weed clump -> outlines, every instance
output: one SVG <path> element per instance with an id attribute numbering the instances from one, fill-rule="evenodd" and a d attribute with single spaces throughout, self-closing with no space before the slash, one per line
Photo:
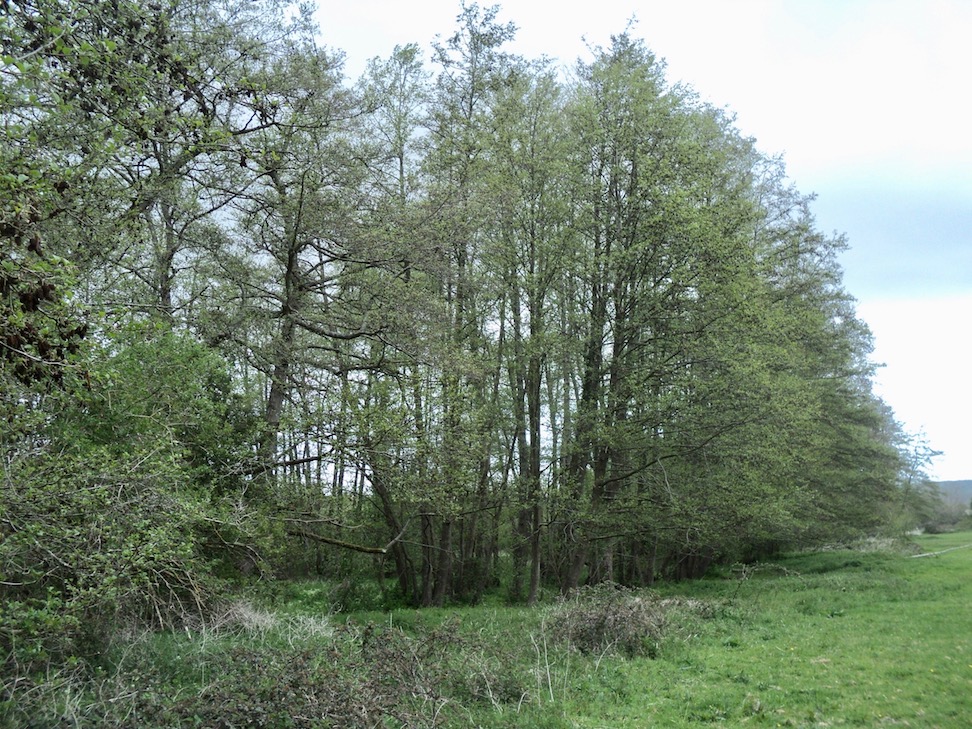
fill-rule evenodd
<path id="1" fill-rule="evenodd" d="M 641 656 L 656 657 L 659 642 L 666 628 L 669 605 L 653 594 L 628 589 L 613 583 L 603 583 L 579 590 L 563 600 L 554 608 L 550 622 L 553 638 L 585 654 L 602 654 L 614 651 L 629 657 Z"/>

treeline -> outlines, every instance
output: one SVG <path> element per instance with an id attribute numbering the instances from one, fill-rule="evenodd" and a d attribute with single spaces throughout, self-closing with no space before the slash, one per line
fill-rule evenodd
<path id="1" fill-rule="evenodd" d="M 241 574 L 353 576 L 377 567 L 409 604 L 439 605 L 501 588 L 513 600 L 535 601 L 542 586 L 565 591 L 592 580 L 645 585 L 660 577 L 698 577 L 713 563 L 906 526 L 917 465 L 892 415 L 871 390 L 870 337 L 842 283 L 836 256 L 846 241 L 817 231 L 807 197 L 788 183 L 781 161 L 763 156 L 725 113 L 665 80 L 663 63 L 627 32 L 567 70 L 504 51 L 515 30 L 492 9 L 463 5 L 454 35 L 433 47 L 429 65 L 416 45 L 398 47 L 353 83 L 342 76 L 341 53 L 319 48 L 308 14 L 277 3 L 242 0 L 31 0 L 3 3 L 0 336 L 2 484 L 0 638 L 14 661 L 27 662 L 97 638 L 99 627 L 130 616 L 165 625 L 205 608 L 217 578 Z"/>

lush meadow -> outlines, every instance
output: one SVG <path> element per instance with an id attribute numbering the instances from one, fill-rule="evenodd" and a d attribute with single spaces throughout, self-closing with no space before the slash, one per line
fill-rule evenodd
<path id="1" fill-rule="evenodd" d="M 510 607 L 488 600 L 476 607 L 335 612 L 335 601 L 348 587 L 309 582 L 291 583 L 231 604 L 218 621 L 173 633 L 120 636 L 97 676 L 82 678 L 66 670 L 36 687 L 22 686 L 17 700 L 1 709 L 8 726 L 216 727 L 439 726 L 525 727 L 866 726 L 963 727 L 972 711 L 972 532 L 920 537 L 911 545 L 877 545 L 786 555 L 775 561 L 722 569 L 701 580 L 662 585 L 651 591 L 631 591 L 612 585 L 585 590 L 570 600 L 549 599 L 539 607 Z"/>
<path id="2" fill-rule="evenodd" d="M 657 660 L 612 661 L 607 674 L 620 682 L 614 697 L 596 689 L 565 696 L 563 711 L 567 726 L 602 727 L 629 726 L 695 726 L 709 724 L 765 726 L 872 726 L 965 727 L 972 712 L 972 549 L 960 550 L 920 559 L 885 553 L 857 554 L 841 551 L 799 555 L 723 577 L 669 588 L 673 594 L 688 595 L 715 605 L 715 619 L 698 621 L 688 630 L 678 624 L 661 644 Z M 942 550 L 972 542 L 972 534 L 924 537 L 918 542 L 925 551 Z"/>

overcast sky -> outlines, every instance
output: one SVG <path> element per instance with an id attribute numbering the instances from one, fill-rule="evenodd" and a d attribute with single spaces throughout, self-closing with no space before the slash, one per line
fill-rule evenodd
<path id="1" fill-rule="evenodd" d="M 972 62 L 972 0 L 597 0 L 569 5 L 560 0 L 520 0 L 503 4 L 500 19 L 518 25 L 517 41 L 508 48 L 529 57 L 548 55 L 567 65 L 587 54 L 587 45 L 605 45 L 635 17 L 634 33 L 667 63 L 669 80 L 687 82 L 707 100 L 735 112 L 738 128 L 768 154 L 783 153 L 790 176 L 801 190 L 819 195 L 814 209 L 821 230 L 845 232 L 852 248 L 843 258 L 846 288 L 859 300 L 858 312 L 876 335 L 875 361 L 884 363 L 875 386 L 910 432 L 924 431 L 932 447 L 945 452 L 930 468 L 933 476 L 943 480 L 972 478 L 972 381 L 965 360 L 972 351 L 969 336 L 972 317 L 972 99 L 968 91 Z M 447 37 L 454 30 L 460 0 L 317 0 L 324 44 L 347 53 L 346 72 L 354 80 L 370 57 L 388 55 L 396 44 L 415 42 L 427 50 L 435 36 Z"/>

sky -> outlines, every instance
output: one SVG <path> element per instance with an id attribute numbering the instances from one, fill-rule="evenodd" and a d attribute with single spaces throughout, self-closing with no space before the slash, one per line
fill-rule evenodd
<path id="1" fill-rule="evenodd" d="M 972 381 L 966 361 L 972 358 L 972 145 L 968 84 L 972 61 L 972 0 L 598 0 L 569 6 L 561 0 L 521 0 L 503 3 L 499 19 L 518 25 L 517 39 L 507 49 L 534 59 L 544 54 L 568 66 L 625 29 L 630 19 L 637 21 L 630 31 L 666 62 L 668 80 L 690 84 L 704 100 L 735 113 L 737 127 L 765 153 L 783 156 L 790 177 L 801 191 L 818 195 L 813 208 L 820 230 L 845 234 L 851 247 L 842 257 L 845 287 L 858 301 L 858 315 L 868 323 L 875 337 L 876 393 L 889 403 L 907 432 L 923 436 L 940 455 L 927 469 L 938 480 L 972 479 Z M 317 0 L 323 44 L 346 52 L 346 74 L 357 79 L 369 58 L 389 55 L 395 45 L 414 42 L 427 51 L 436 37 L 447 38 L 454 30 L 460 0 Z"/>

